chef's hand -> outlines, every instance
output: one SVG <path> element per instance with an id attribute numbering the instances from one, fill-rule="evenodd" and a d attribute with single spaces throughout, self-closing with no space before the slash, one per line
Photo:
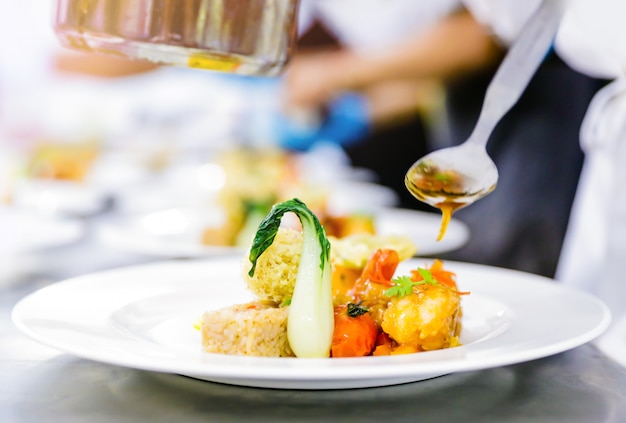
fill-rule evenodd
<path id="1" fill-rule="evenodd" d="M 368 105 L 364 96 L 356 93 L 345 93 L 333 99 L 323 107 L 319 107 L 312 109 L 294 108 L 281 114 L 275 122 L 275 131 L 279 144 L 285 149 L 300 151 L 306 151 L 318 143 L 331 143 L 343 146 L 348 146 L 363 140 L 370 130 Z"/>

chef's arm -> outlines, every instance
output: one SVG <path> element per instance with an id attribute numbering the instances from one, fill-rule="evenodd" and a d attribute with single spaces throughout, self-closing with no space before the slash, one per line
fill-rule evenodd
<path id="1" fill-rule="evenodd" d="M 496 63 L 502 57 L 503 49 L 492 36 L 488 29 L 479 23 L 465 10 L 443 19 L 426 32 L 398 43 L 387 50 L 368 53 L 346 50 L 329 51 L 296 56 L 287 74 L 286 102 L 291 105 L 302 106 L 312 106 L 323 104 L 338 93 L 353 90 L 360 91 L 377 84 L 391 81 L 414 80 L 446 80 Z"/>

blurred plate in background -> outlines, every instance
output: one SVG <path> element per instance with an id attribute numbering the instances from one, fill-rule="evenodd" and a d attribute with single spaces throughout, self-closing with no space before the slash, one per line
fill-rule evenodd
<path id="1" fill-rule="evenodd" d="M 172 208 L 150 213 L 128 217 L 119 218 L 100 224 L 98 231 L 98 238 L 108 247 L 131 253 L 173 258 L 183 258 L 230 254 L 242 253 L 244 249 L 232 246 L 219 246 L 203 245 L 202 240 L 202 235 L 205 229 L 218 226 L 223 222 L 224 216 L 223 212 L 217 207 L 190 207 L 186 208 Z"/>
<path id="2" fill-rule="evenodd" d="M 375 183 L 354 181 L 340 181 L 328 186 L 328 198 L 327 209 L 330 214 L 344 214 L 356 212 L 375 212 L 383 208 L 396 207 L 399 201 L 397 194 L 390 188 Z"/>
<path id="3" fill-rule="evenodd" d="M 46 214 L 64 216 L 78 216 L 82 217 L 96 214 L 106 208 L 107 194 L 102 190 L 92 185 L 78 182 L 68 181 L 37 179 L 27 179 L 17 183 L 13 195 L 13 203 L 20 207 Z"/>
<path id="4" fill-rule="evenodd" d="M 76 220 L 64 218 L 57 218 L 40 214 L 33 211 L 10 206 L 0 206 L 0 285 L 12 280 L 27 271 L 33 271 L 36 262 L 35 255 L 44 250 L 77 242 L 84 235 L 84 225 Z"/>
<path id="5" fill-rule="evenodd" d="M 15 207 L 0 207 L 0 252 L 2 256 L 34 252 L 75 242 L 83 235 L 84 229 L 83 224 L 76 220 L 51 217 Z"/>
<path id="6" fill-rule="evenodd" d="M 384 209 L 377 214 L 376 222 L 377 230 L 381 235 L 405 235 L 412 239 L 417 246 L 417 256 L 431 256 L 455 250 L 465 245 L 469 239 L 470 235 L 469 228 L 462 222 L 452 218 L 445 235 L 441 241 L 437 241 L 441 223 L 441 218 L 439 214 L 405 209 Z"/>
<path id="7" fill-rule="evenodd" d="M 98 233 L 100 240 L 109 247 L 128 252 L 172 258 L 181 258 L 244 253 L 245 247 L 202 245 L 202 233 L 206 228 L 219 226 L 225 217 L 219 208 L 187 207 L 189 208 L 173 208 L 141 215 L 120 218 L 101 224 Z M 434 213 L 381 207 L 374 212 L 376 230 L 378 235 L 403 235 L 408 237 L 418 246 L 417 255 L 432 255 L 453 250 L 463 246 L 469 238 L 469 231 L 465 224 L 454 219 L 451 221 L 446 235 L 442 241 L 436 241 L 440 224 L 440 217 Z"/>

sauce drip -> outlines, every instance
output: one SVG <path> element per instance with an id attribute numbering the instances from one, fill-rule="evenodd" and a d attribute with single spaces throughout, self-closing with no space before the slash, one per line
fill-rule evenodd
<path id="1" fill-rule="evenodd" d="M 485 193 L 470 193 L 465 187 L 468 183 L 462 175 L 452 170 L 441 170 L 436 167 L 429 164 L 426 164 L 410 169 L 405 178 L 405 184 L 409 192 L 419 200 L 441 210 L 442 214 L 442 219 L 437 241 L 441 241 L 445 235 L 453 213 L 457 210 L 470 204 L 476 199 L 482 197 Z"/>
<path id="2" fill-rule="evenodd" d="M 446 232 L 453 213 L 457 209 L 463 206 L 464 204 L 452 202 L 443 202 L 436 205 L 442 212 L 442 219 L 439 233 L 436 241 L 441 241 L 445 235 Z"/>

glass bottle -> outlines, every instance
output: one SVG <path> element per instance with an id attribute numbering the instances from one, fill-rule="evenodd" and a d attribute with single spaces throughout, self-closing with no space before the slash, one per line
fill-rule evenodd
<path id="1" fill-rule="evenodd" d="M 57 0 L 54 15 L 54 29 L 62 44 L 79 50 L 112 54 L 128 58 L 145 59 L 158 63 L 213 70 L 246 75 L 261 75 L 272 76 L 280 73 L 288 61 L 296 41 L 299 0 Z"/>

